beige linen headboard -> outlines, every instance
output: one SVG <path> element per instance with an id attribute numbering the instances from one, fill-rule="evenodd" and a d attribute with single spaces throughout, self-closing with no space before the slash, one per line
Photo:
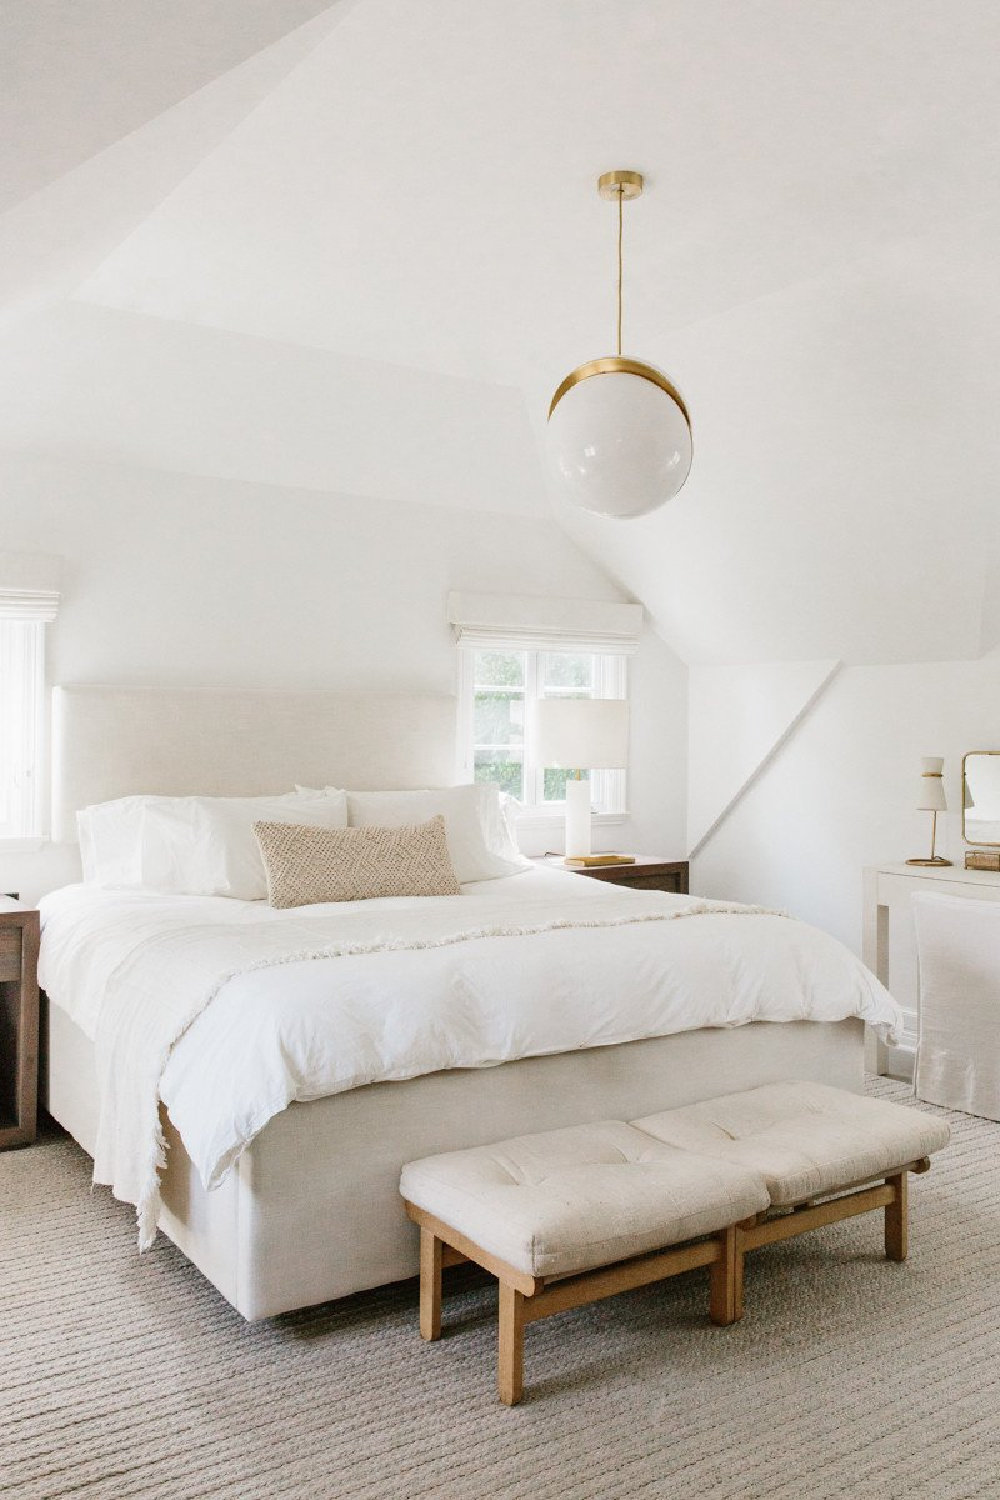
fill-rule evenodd
<path id="1" fill-rule="evenodd" d="M 83 806 L 131 794 L 204 795 L 256 795 L 290 790 L 295 783 L 320 787 L 328 784 L 363 789 L 418 788 L 453 784 L 456 765 L 456 703 L 446 695 L 355 694 L 73 685 L 56 688 L 53 694 L 53 780 L 52 835 L 56 841 L 76 841 L 75 812 Z"/>

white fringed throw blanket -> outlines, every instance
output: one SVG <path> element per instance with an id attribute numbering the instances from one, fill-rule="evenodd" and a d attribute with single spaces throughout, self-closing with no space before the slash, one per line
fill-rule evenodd
<path id="1" fill-rule="evenodd" d="M 753 1020 L 838 1020 L 853 1014 L 891 1030 L 900 1023 L 894 1002 L 854 956 L 824 933 L 760 909 L 683 897 L 623 891 L 548 871 L 470 886 L 462 896 L 343 904 L 275 914 L 261 904 L 73 888 L 46 899 L 42 983 L 95 1039 L 101 1097 L 94 1179 L 138 1207 L 140 1248 L 153 1242 L 159 1209 L 158 1173 L 166 1161 L 158 1108 L 162 1098 L 206 1186 L 217 1186 L 268 1119 L 292 1102 L 451 1068 L 486 1066 L 526 1056 L 612 1044 L 709 1025 L 741 1025 Z"/>

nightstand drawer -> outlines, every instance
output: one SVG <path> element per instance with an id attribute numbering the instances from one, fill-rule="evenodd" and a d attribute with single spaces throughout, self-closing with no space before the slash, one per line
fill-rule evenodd
<path id="1" fill-rule="evenodd" d="M 567 866 L 561 856 L 551 855 L 542 858 L 539 863 L 566 870 L 586 878 L 634 890 L 689 894 L 689 866 L 687 861 L 666 860 L 654 856 L 638 855 L 628 862 L 582 866 Z"/>
<path id="2" fill-rule="evenodd" d="M 39 915 L 37 911 L 0 896 L 0 1151 L 29 1145 L 35 1140 L 37 1111 L 39 1001 L 36 973 L 36 960 L 39 942 Z"/>
<path id="3" fill-rule="evenodd" d="M 22 939 L 20 927 L 0 928 L 0 981 L 15 981 L 21 978 L 21 957 Z"/>
<path id="4" fill-rule="evenodd" d="M 679 874 L 661 874 L 657 875 L 642 875 L 623 879 L 618 883 L 631 889 L 657 891 L 673 893 L 683 893 L 683 882 Z"/>

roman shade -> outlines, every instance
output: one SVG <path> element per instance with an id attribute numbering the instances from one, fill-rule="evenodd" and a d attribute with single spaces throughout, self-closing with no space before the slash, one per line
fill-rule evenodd
<path id="1" fill-rule="evenodd" d="M 573 650 L 620 655 L 632 654 L 637 648 L 645 614 L 641 605 L 609 601 L 453 592 L 448 595 L 447 616 L 460 646 L 484 649 L 508 649 Z"/>

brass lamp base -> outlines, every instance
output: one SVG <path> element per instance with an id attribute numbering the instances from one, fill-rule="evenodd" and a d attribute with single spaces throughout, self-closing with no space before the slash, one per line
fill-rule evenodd
<path id="1" fill-rule="evenodd" d="M 912 858 L 907 860 L 906 864 L 911 866 L 932 867 L 947 867 L 952 865 L 952 861 L 936 854 L 936 831 L 937 809 L 929 808 L 920 810 L 932 810 L 932 830 L 930 856 L 923 858 Z M 929 771 L 926 775 L 930 776 Z"/>

